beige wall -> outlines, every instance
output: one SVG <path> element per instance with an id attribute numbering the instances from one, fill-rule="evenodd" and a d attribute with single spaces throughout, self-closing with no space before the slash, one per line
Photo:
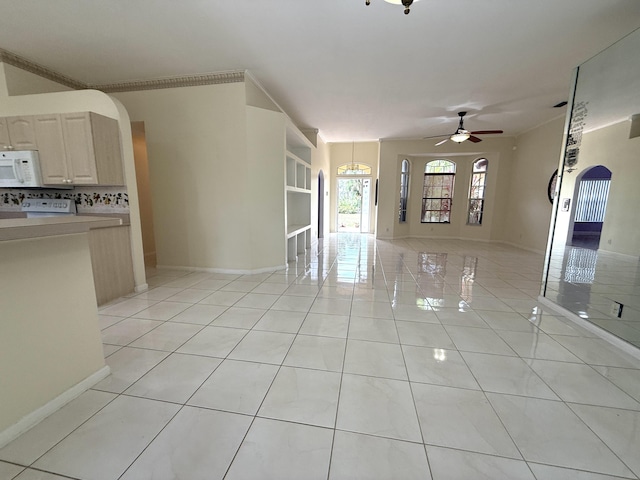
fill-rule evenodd
<path id="1" fill-rule="evenodd" d="M 479 144 L 467 143 L 435 147 L 433 140 L 385 140 L 380 143 L 380 175 L 377 234 L 380 238 L 426 237 L 445 237 L 487 240 L 501 240 L 507 199 L 514 140 L 508 137 L 494 139 L 488 138 Z M 457 168 L 452 211 L 453 217 L 451 224 L 421 224 L 422 192 L 425 163 L 435 159 L 447 159 L 456 163 Z M 466 226 L 468 191 L 473 160 L 484 157 L 489 160 L 487 180 L 487 193 L 482 226 Z M 410 160 L 411 168 L 408 220 L 405 224 L 399 224 L 398 214 L 401 161 L 406 158 Z"/>
<path id="2" fill-rule="evenodd" d="M 559 211 L 557 221 L 554 242 L 562 245 L 566 244 L 570 222 L 575 208 L 575 199 L 577 194 L 575 186 L 577 177 L 592 166 L 602 165 L 611 170 L 612 174 L 608 203 L 601 238 L 600 248 L 605 250 L 637 257 L 640 247 L 640 208 L 640 190 L 637 183 L 640 178 L 640 138 L 629 139 L 630 122 L 627 120 L 611 126 L 583 134 L 577 169 L 570 173 L 564 172 L 560 194 L 560 199 L 571 198 L 571 209 L 567 212 Z"/>
<path id="3" fill-rule="evenodd" d="M 249 250 L 242 253 L 251 259 L 251 264 L 247 267 L 252 270 L 271 269 L 275 267 L 284 267 L 286 255 L 285 220 L 285 118 L 282 113 L 249 106 L 246 108 L 247 128 L 247 172 L 245 178 L 238 178 L 238 181 L 247 183 L 247 197 L 237 198 L 238 214 L 242 216 L 246 233 L 250 240 Z"/>
<path id="4" fill-rule="evenodd" d="M 318 226 L 319 200 L 323 202 L 324 206 L 323 231 L 321 236 L 325 237 L 329 234 L 331 222 L 331 201 L 334 184 L 331 177 L 331 147 L 323 141 L 318 136 L 317 141 L 317 148 L 312 151 L 311 180 L 311 229 L 313 241 L 317 240 L 319 236 Z M 321 171 L 324 177 L 324 189 L 321 195 L 318 190 L 319 184 L 319 175 Z"/>
<path id="5" fill-rule="evenodd" d="M 512 167 L 509 182 L 509 193 L 507 203 L 505 227 L 501 238 L 506 242 L 537 251 L 543 252 L 546 246 L 552 209 L 552 205 L 548 199 L 547 190 L 551 175 L 557 169 L 560 160 L 565 119 L 563 115 L 517 137 L 516 142 L 517 148 L 512 157 Z"/>
<path id="6" fill-rule="evenodd" d="M 0 445 L 4 430 L 16 424 L 27 415 L 44 406 L 105 366 L 99 328 L 87 233 L 60 236 L 0 242 L 0 304 L 2 308 L 0 327 Z"/>
<path id="7" fill-rule="evenodd" d="M 370 219 L 371 233 L 375 233 L 376 218 L 375 199 L 375 181 L 377 177 L 379 153 L 379 142 L 355 142 L 355 144 L 349 143 L 336 143 L 330 144 L 330 170 L 331 186 L 330 195 L 330 209 L 329 226 L 330 232 L 335 232 L 337 225 L 337 191 L 338 185 L 336 172 L 338 167 L 347 164 L 351 164 L 353 158 L 354 163 L 366 164 L 370 166 L 372 171 L 371 177 L 372 183 L 370 201 Z M 325 172 L 325 178 L 327 178 L 327 172 Z"/>
<path id="8" fill-rule="evenodd" d="M 235 269 L 250 268 L 251 263 L 246 254 L 250 247 L 247 201 L 251 193 L 248 188 L 247 175 L 245 88 L 243 83 L 227 84 L 127 92 L 114 94 L 123 103 L 134 121 L 144 121 L 148 151 L 158 266 Z"/>
<path id="9" fill-rule="evenodd" d="M 6 94 L 11 96 L 66 91 L 72 91 L 73 89 L 61 84 L 39 76 L 30 72 L 25 71 L 12 65 L 2 62 L 0 64 L 4 70 L 4 74 L 6 85 Z"/>

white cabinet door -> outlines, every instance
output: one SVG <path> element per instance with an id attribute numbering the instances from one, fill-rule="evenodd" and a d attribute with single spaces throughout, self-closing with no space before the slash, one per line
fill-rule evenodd
<path id="1" fill-rule="evenodd" d="M 67 155 L 67 166 L 72 184 L 93 185 L 98 184 L 98 180 L 91 125 L 89 112 L 82 112 L 80 113 L 61 114 L 63 137 Z"/>
<path id="2" fill-rule="evenodd" d="M 8 131 L 12 146 L 14 150 L 37 150 L 38 146 L 36 140 L 34 125 L 34 120 L 33 116 L 19 116 L 17 117 L 8 117 Z"/>
<path id="3" fill-rule="evenodd" d="M 63 140 L 63 135 L 60 115 L 54 114 L 48 115 L 39 115 L 34 118 L 35 130 L 39 148 L 39 153 L 42 175 L 44 184 L 65 184 L 70 178 L 67 167 L 65 146 Z"/>

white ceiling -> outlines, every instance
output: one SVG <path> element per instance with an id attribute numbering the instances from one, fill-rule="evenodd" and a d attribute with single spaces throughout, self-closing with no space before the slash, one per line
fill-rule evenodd
<path id="1" fill-rule="evenodd" d="M 468 110 L 465 126 L 470 130 L 503 129 L 506 135 L 515 135 L 565 113 L 551 106 L 567 98 L 573 68 L 640 26 L 640 0 L 420 0 L 405 17 L 402 7 L 375 0 L 367 8 L 362 0 L 0 0 L 0 47 L 79 81 L 95 85 L 154 78 L 248 69 L 301 128 L 318 128 L 323 139 L 329 142 L 372 140 L 382 138 L 415 138 L 453 132 L 457 125 L 457 111 Z"/>

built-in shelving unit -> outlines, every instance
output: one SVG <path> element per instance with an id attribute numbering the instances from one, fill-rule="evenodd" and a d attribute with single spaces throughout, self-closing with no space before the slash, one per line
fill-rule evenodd
<path id="1" fill-rule="evenodd" d="M 285 170 L 286 174 L 286 222 L 287 262 L 295 261 L 300 254 L 304 254 L 311 246 L 311 154 L 312 144 L 293 125 L 287 126 Z"/>

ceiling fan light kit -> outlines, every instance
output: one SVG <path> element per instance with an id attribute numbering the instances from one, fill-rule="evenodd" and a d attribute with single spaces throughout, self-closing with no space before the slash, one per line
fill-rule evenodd
<path id="1" fill-rule="evenodd" d="M 450 140 L 451 140 L 457 143 L 461 143 L 468 139 L 469 139 L 470 135 L 468 132 L 461 132 L 459 131 L 450 136 Z"/>
<path id="2" fill-rule="evenodd" d="M 407 16 L 410 12 L 410 8 L 413 3 L 418 1 L 420 0 L 384 0 L 388 3 L 398 5 L 402 5 L 405 7 L 404 12 Z M 365 3 L 367 6 L 371 4 L 370 0 L 365 0 Z"/>

